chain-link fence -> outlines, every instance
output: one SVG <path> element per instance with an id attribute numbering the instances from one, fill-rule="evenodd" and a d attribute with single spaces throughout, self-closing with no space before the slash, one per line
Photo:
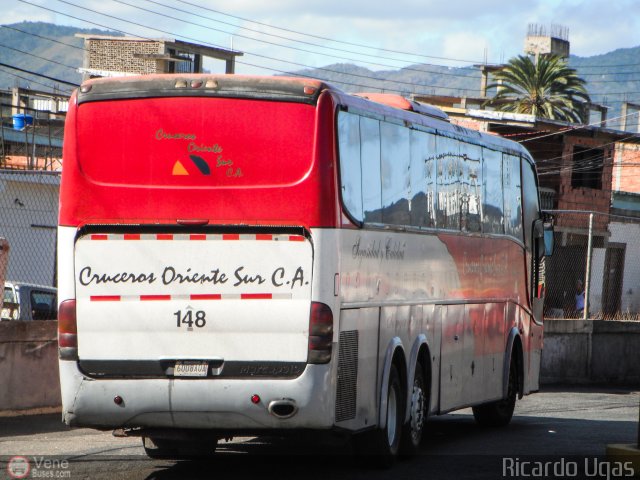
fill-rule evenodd
<path id="1" fill-rule="evenodd" d="M 562 211 L 550 211 L 555 219 L 555 252 L 547 261 L 547 294 L 544 315 L 548 318 L 574 318 L 640 320 L 640 219 L 592 212 Z"/>
<path id="2" fill-rule="evenodd" d="M 8 242 L 8 259 L 5 277 L 6 281 L 54 286 L 56 282 L 56 232 L 60 175 L 56 172 L 8 170 L 2 169 L 0 173 L 0 236 Z"/>

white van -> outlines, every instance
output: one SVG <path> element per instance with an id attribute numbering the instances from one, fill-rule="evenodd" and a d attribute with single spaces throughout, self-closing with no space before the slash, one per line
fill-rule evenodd
<path id="1" fill-rule="evenodd" d="M 57 320 L 57 290 L 55 287 L 16 282 L 5 282 L 1 315 L 1 320 L 21 320 L 25 321 L 38 320 Z"/>

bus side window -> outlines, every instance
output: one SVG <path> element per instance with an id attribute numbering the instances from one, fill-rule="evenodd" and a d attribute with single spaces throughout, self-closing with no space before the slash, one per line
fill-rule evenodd
<path id="1" fill-rule="evenodd" d="M 363 211 L 365 223 L 382 223 L 382 204 L 381 181 L 380 150 L 380 121 L 372 118 L 362 117 L 360 119 L 361 145 L 362 185 Z"/>
<path id="2" fill-rule="evenodd" d="M 459 141 L 443 136 L 438 136 L 436 142 L 438 155 L 437 170 L 437 191 L 438 195 L 437 210 L 437 224 L 439 228 L 454 230 L 460 230 L 460 205 L 459 196 L 460 160 Z"/>
<path id="3" fill-rule="evenodd" d="M 481 181 L 482 171 L 482 151 L 481 147 L 471 144 L 460 143 L 460 151 L 462 159 L 462 174 L 460 180 L 461 220 L 462 230 L 468 232 L 481 232 L 481 217 L 480 213 L 481 203 L 481 196 L 482 185 Z"/>
<path id="4" fill-rule="evenodd" d="M 505 229 L 505 233 L 523 242 L 522 221 L 521 188 L 520 173 L 520 158 L 512 155 L 503 154 L 503 175 L 504 197 Z"/>
<path id="5" fill-rule="evenodd" d="M 410 197 L 410 218 L 411 226 L 435 228 L 435 192 L 436 188 L 435 181 L 436 176 L 435 143 L 435 135 L 412 129 L 411 134 Z"/>
<path id="6" fill-rule="evenodd" d="M 483 175 L 482 179 L 483 185 L 483 232 L 493 234 L 504 234 L 504 203 L 502 179 L 502 153 L 494 150 L 483 149 Z"/>
<path id="7" fill-rule="evenodd" d="M 381 135 L 381 177 L 382 181 L 383 223 L 393 225 L 406 226 L 410 224 L 409 201 L 409 181 L 410 149 L 409 130 L 402 125 L 382 121 L 380 127 Z"/>
<path id="8" fill-rule="evenodd" d="M 362 201 L 362 187 L 360 157 L 360 139 L 359 116 L 344 112 L 339 112 L 338 120 L 339 153 L 340 167 L 341 189 L 342 201 L 347 212 L 358 222 L 362 222 L 363 218 Z"/>

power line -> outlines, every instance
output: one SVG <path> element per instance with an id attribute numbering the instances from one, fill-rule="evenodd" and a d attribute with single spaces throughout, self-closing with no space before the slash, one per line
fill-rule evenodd
<path id="1" fill-rule="evenodd" d="M 69 85 L 74 87 L 78 87 L 78 84 L 42 74 L 28 70 L 13 66 L 2 63 L 0 65 L 2 67 L 8 68 L 40 77 L 45 78 L 52 81 Z"/>
<path id="2" fill-rule="evenodd" d="M 433 88 L 451 91 L 476 92 L 480 89 L 469 87 L 457 87 L 438 85 L 428 85 L 385 78 L 379 78 L 369 75 L 365 75 L 348 72 L 342 72 L 327 68 L 319 67 L 315 68 L 308 65 L 250 52 L 246 52 L 255 56 L 286 63 L 305 68 L 313 69 L 335 74 L 367 79 L 373 82 L 388 82 L 397 85 L 408 85 L 412 87 L 412 93 L 418 93 L 416 87 L 423 89 Z M 57 0 L 63 3 L 92 12 L 145 28 L 154 30 L 172 35 L 176 35 L 174 33 L 127 20 L 80 6 L 64 0 Z M 395 91 L 401 93 L 406 93 L 399 89 L 388 86 L 376 87 L 372 85 L 364 85 L 350 82 L 334 80 L 329 81 L 336 82 L 349 86 L 379 89 L 383 91 Z M 45 7 L 32 4 L 24 0 L 18 0 L 24 3 L 57 13 L 88 23 L 100 26 L 109 29 L 113 29 L 111 27 L 70 15 Z M 262 69 L 268 69 L 281 73 L 291 74 L 292 72 L 285 71 L 274 68 L 261 65 L 257 65 L 241 61 L 236 61 L 238 63 L 256 67 Z M 183 37 L 220 48 L 225 48 L 221 46 L 190 37 L 182 36 Z M 146 9 L 142 9 L 149 12 L 179 21 L 184 21 L 173 17 L 169 17 L 160 13 L 152 11 Z M 449 75 L 464 78 L 472 78 L 467 75 L 450 74 L 446 72 L 441 72 L 442 75 Z M 616 93 L 591 93 L 592 96 L 605 95 L 613 95 Z M 119 0 L 113 0 L 128 5 L 133 6 Z M 310 75 L 296 74 L 305 77 L 310 77 Z M 203 25 L 204 28 L 212 28 Z M 119 31 L 128 34 L 130 34 L 121 30 Z M 132 7 L 141 9 L 140 7 Z M 261 40 L 251 39 L 255 41 Z"/>
<path id="3" fill-rule="evenodd" d="M 230 14 L 204 6 L 192 3 L 188 1 L 181 0 L 180 3 L 229 17 L 270 28 L 320 40 L 328 41 L 346 45 L 382 51 L 390 53 L 415 56 L 416 57 L 459 62 L 476 64 L 484 62 L 472 60 L 466 60 L 420 54 L 388 49 L 352 42 L 334 39 L 305 32 L 301 32 L 282 27 L 278 27 L 243 17 Z"/>
<path id="4" fill-rule="evenodd" d="M 111 0 L 113 1 L 134 8 L 170 19 L 230 35 L 278 47 L 316 55 L 320 55 L 338 59 L 364 63 L 373 65 L 426 73 L 438 73 L 442 75 L 448 76 L 472 78 L 474 75 L 466 75 L 443 72 L 431 72 L 424 70 L 408 67 L 403 67 L 347 57 L 340 56 L 333 54 L 314 51 L 292 46 L 259 39 L 236 33 L 230 32 L 187 20 L 181 19 L 152 10 L 128 3 L 122 0 Z M 166 6 L 152 0 L 144 0 L 146 1 L 166 7 Z M 194 15 L 182 9 L 174 8 L 176 10 Z M 402 61 L 397 59 L 391 59 L 385 56 L 385 58 L 396 61 Z M 329 48 L 313 44 L 312 45 L 323 48 Z M 207 17 L 203 17 L 214 21 L 218 21 Z M 363 54 L 367 56 L 373 55 Z"/>
<path id="5" fill-rule="evenodd" d="M 285 63 L 305 68 L 319 70 L 325 72 L 367 79 L 376 82 L 387 82 L 395 84 L 404 84 L 416 87 L 415 83 L 397 81 L 386 79 L 381 79 L 369 76 L 353 73 L 339 71 L 321 67 L 316 68 L 308 65 L 276 58 L 251 52 L 244 52 L 258 57 Z M 174 36 L 179 36 L 183 38 L 219 48 L 225 48 L 225 47 L 195 38 L 183 35 L 177 35 L 172 32 L 149 26 L 84 7 L 74 4 L 65 0 L 58 0 L 58 1 L 81 9 L 120 21 L 148 29 Z M 26 0 L 17 0 L 23 3 L 84 22 L 129 35 L 134 36 L 140 36 L 129 32 L 111 27 L 52 9 L 41 5 L 34 4 Z M 424 88 L 437 88 L 449 90 L 470 91 L 475 91 L 480 89 L 451 87 L 438 85 L 426 85 L 422 84 L 417 86 Z M 365 85 L 341 81 L 338 82 L 346 85 L 366 88 L 401 92 L 401 90 L 385 87 L 377 87 L 370 85 Z M 238 63 L 287 74 L 292 74 L 292 72 L 283 71 L 275 68 L 252 64 L 245 61 L 235 60 Z M 311 76 L 297 73 L 298 76 L 312 78 L 317 78 L 317 76 Z"/>
<path id="6" fill-rule="evenodd" d="M 258 42 L 308 53 L 326 56 L 338 59 L 364 63 L 372 65 L 387 67 L 419 72 L 436 73 L 442 75 L 465 77 L 473 78 L 478 73 L 476 68 L 460 67 L 457 69 L 464 70 L 474 70 L 476 74 L 467 75 L 427 70 L 408 67 L 403 67 L 365 60 L 350 58 L 328 53 L 307 50 L 292 46 L 275 43 L 260 39 L 218 29 L 205 25 L 181 19 L 165 14 L 134 5 L 120 0 L 112 0 L 112 1 L 172 19 L 231 35 L 247 39 Z M 231 26 L 239 29 L 277 38 L 338 52 L 342 52 L 371 58 L 388 60 L 405 63 L 408 61 L 395 58 L 370 54 L 332 47 L 302 40 L 293 39 L 293 38 L 261 31 L 233 24 L 229 22 L 225 22 L 211 17 L 202 15 L 197 15 L 199 17 L 218 23 Z M 145 0 L 145 1 L 162 7 L 196 16 L 193 12 L 164 4 L 154 0 Z M 444 66 L 429 64 L 422 65 L 444 68 Z"/>
<path id="7" fill-rule="evenodd" d="M 9 29 L 25 34 L 33 36 L 63 45 L 74 48 L 84 51 L 84 48 L 79 46 L 67 43 L 54 39 L 30 32 L 25 31 L 11 26 L 5 25 L 0 25 L 0 28 L 4 28 Z"/>
<path id="8" fill-rule="evenodd" d="M 9 49 L 18 52 L 22 54 L 29 55 L 42 60 L 49 62 L 77 71 L 77 67 L 75 67 L 50 59 L 31 53 L 20 50 L 0 43 L 0 47 Z"/>
<path id="9" fill-rule="evenodd" d="M 306 32 L 302 32 L 261 22 L 244 17 L 231 14 L 225 12 L 200 5 L 184 0 L 180 0 L 180 3 L 243 21 L 266 27 L 299 35 L 342 44 L 347 45 L 387 52 L 418 57 L 477 64 L 481 64 L 485 62 L 474 60 L 465 60 L 446 57 L 432 56 L 427 55 L 388 49 L 362 44 L 339 40 L 332 38 L 316 35 Z M 577 67 L 580 68 L 601 68 L 616 67 L 639 66 L 639 62 L 634 64 L 608 65 L 588 65 Z M 487 63 L 487 65 L 499 65 L 494 63 Z M 154 3 L 159 3 L 151 0 L 144 0 Z M 236 26 L 240 29 L 246 27 Z M 289 39 L 293 41 L 300 41 L 293 39 Z M 167 7 L 171 9 L 176 7 Z"/>
<path id="10" fill-rule="evenodd" d="M 19 78 L 28 82 L 33 83 L 49 88 L 55 88 L 55 86 L 48 84 L 43 83 L 36 80 L 31 79 L 11 72 L 4 69 L 5 68 L 0 68 L 0 72 L 1 71 L 4 71 L 5 73 L 14 77 Z M 65 92 L 71 92 L 67 89 L 61 90 Z M 0 67 L 3 65 L 4 64 L 0 64 Z M 35 74 L 33 75 L 38 75 L 39 77 L 39 74 Z M 9 68 L 13 68 L 15 67 L 11 67 Z"/>

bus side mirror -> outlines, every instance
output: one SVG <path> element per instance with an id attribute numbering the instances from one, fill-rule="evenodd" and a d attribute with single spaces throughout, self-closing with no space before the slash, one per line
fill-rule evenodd
<path id="1" fill-rule="evenodd" d="M 545 256 L 552 256 L 554 251 L 554 230 L 553 225 L 550 221 L 549 223 L 544 223 L 544 247 Z"/>
<path id="2" fill-rule="evenodd" d="M 553 254 L 554 246 L 554 235 L 553 224 L 550 222 L 545 222 L 541 219 L 539 219 L 534 222 L 533 230 L 535 249 L 535 254 L 538 259 L 540 259 L 544 256 L 550 256 Z"/>

